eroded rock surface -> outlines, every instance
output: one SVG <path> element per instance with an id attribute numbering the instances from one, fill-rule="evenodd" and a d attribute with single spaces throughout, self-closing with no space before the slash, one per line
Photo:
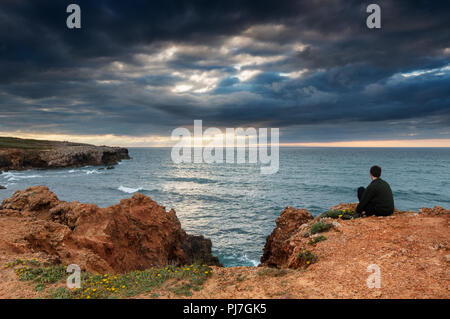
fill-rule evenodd
<path id="1" fill-rule="evenodd" d="M 295 247 L 295 243 L 291 242 L 290 240 L 294 233 L 298 232 L 304 224 L 313 219 L 313 217 L 307 210 L 301 209 L 297 209 L 287 206 L 276 220 L 276 227 L 268 237 L 265 245 L 263 254 L 261 258 L 261 264 L 268 266 L 277 266 L 286 264 L 289 258 L 292 254 L 292 252 Z"/>
<path id="2" fill-rule="evenodd" d="M 0 171 L 15 170 L 20 170 L 36 168 L 41 169 L 51 168 L 78 167 L 89 165 L 113 165 L 124 159 L 130 159 L 127 148 L 101 146 L 97 146 L 85 144 L 79 144 L 64 142 L 48 142 L 48 144 L 43 144 L 36 148 L 29 149 L 25 148 L 19 148 L 4 147 L 0 148 Z"/>

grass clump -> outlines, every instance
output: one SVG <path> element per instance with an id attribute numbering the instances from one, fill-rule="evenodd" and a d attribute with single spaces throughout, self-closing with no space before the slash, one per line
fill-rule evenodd
<path id="1" fill-rule="evenodd" d="M 66 277 L 66 267 L 61 265 L 43 266 L 36 258 L 28 259 L 17 258 L 13 261 L 3 266 L 6 268 L 13 268 L 19 280 L 24 281 L 33 281 L 37 283 L 37 286 L 35 287 L 35 291 L 40 291 L 44 289 L 46 284 L 55 283 Z"/>
<path id="2" fill-rule="evenodd" d="M 327 238 L 325 236 L 321 235 L 319 236 L 318 236 L 314 238 L 311 239 L 309 243 L 311 245 L 313 245 L 319 242 L 327 240 Z"/>
<path id="3" fill-rule="evenodd" d="M 17 258 L 15 260 L 4 265 L 4 268 L 13 268 L 18 265 L 26 265 L 35 266 L 39 266 L 42 264 L 35 258 L 31 259 L 27 259 Z"/>
<path id="4" fill-rule="evenodd" d="M 348 220 L 361 217 L 361 215 L 350 209 L 345 209 L 343 210 L 330 210 L 323 212 L 320 216 L 323 218 L 328 218 L 341 219 Z"/>
<path id="5" fill-rule="evenodd" d="M 64 288 L 56 288 L 58 289 L 53 289 L 51 294 L 53 299 L 71 299 L 71 294 L 69 290 Z"/>
<path id="6" fill-rule="evenodd" d="M 175 287 L 171 288 L 169 288 L 175 295 L 180 296 L 192 296 L 192 291 L 190 290 L 194 288 L 191 284 L 187 283 L 182 283 L 184 284 L 176 285 Z"/>
<path id="7" fill-rule="evenodd" d="M 332 227 L 332 225 L 327 223 L 321 222 L 316 222 L 316 223 L 312 225 L 310 233 L 313 234 L 329 231 Z"/>
<path id="8" fill-rule="evenodd" d="M 94 274 L 82 271 L 81 276 L 81 287 L 77 289 L 69 289 L 64 287 L 49 289 L 47 290 L 48 298 L 63 299 L 102 299 L 132 297 L 144 293 L 149 293 L 158 288 L 166 289 L 178 295 L 192 296 L 192 290 L 198 291 L 202 289 L 202 285 L 212 274 L 212 269 L 206 265 L 194 264 L 186 266 L 170 266 L 159 268 L 152 268 L 144 270 L 139 270 L 123 274 Z M 41 263 L 36 260 L 29 261 L 18 259 L 4 266 L 13 268 L 19 279 L 23 281 L 32 281 L 38 283 L 34 291 L 42 291 L 46 289 L 47 285 L 59 282 L 65 284 L 66 279 L 70 274 L 66 272 L 67 267 L 62 265 L 41 266 Z M 155 298 L 159 294 L 153 293 L 151 297 Z"/>
<path id="9" fill-rule="evenodd" d="M 212 269 L 206 265 L 200 265 L 194 264 L 188 266 L 180 267 L 174 266 L 170 266 L 162 268 L 152 268 L 144 270 L 140 270 L 124 274 L 89 275 L 86 279 L 82 281 L 82 288 L 71 292 L 73 298 L 89 299 L 131 297 L 144 293 L 148 293 L 155 289 L 163 287 L 179 296 L 181 295 L 192 296 L 191 290 L 198 290 L 201 285 L 212 275 Z"/>
<path id="10" fill-rule="evenodd" d="M 15 268 L 15 272 L 21 281 L 35 281 L 38 285 L 37 289 L 43 285 L 55 283 L 65 278 L 67 275 L 66 271 L 67 267 L 62 265 L 51 265 L 53 266 L 41 267 L 32 267 L 26 266 Z"/>
<path id="11" fill-rule="evenodd" d="M 312 264 L 318 261 L 318 257 L 310 251 L 308 250 L 304 250 L 299 253 L 298 258 L 299 261 L 301 266 L 307 267 Z"/>

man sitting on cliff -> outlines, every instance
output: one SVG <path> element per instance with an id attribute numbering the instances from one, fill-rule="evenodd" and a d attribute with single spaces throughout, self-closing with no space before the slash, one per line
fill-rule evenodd
<path id="1" fill-rule="evenodd" d="M 367 188 L 361 187 L 358 188 L 358 195 L 359 203 L 356 209 L 356 213 L 366 216 L 376 215 L 377 216 L 387 216 L 392 214 L 394 210 L 394 201 L 392 191 L 388 183 L 381 179 L 381 167 L 377 166 L 372 166 L 370 170 L 370 176 L 372 181 Z"/>

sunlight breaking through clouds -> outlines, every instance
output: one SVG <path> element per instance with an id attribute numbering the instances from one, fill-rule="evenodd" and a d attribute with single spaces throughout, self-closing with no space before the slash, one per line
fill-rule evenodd
<path id="1" fill-rule="evenodd" d="M 0 35 L 4 43 L 0 63 L 2 75 L 0 86 L 0 129 L 5 132 L 19 132 L 55 134 L 105 136 L 166 136 L 175 127 L 186 125 L 194 118 L 200 118 L 215 127 L 248 126 L 280 127 L 284 142 L 347 141 L 356 137 L 371 140 L 450 138 L 449 127 L 450 120 L 449 32 L 436 35 L 436 30 L 448 29 L 448 12 L 435 2 L 417 5 L 406 2 L 395 2 L 390 7 L 392 14 L 384 16 L 384 24 L 391 26 L 376 33 L 361 27 L 361 21 L 355 18 L 359 11 L 341 10 L 352 6 L 346 1 L 336 0 L 325 7 L 319 2 L 243 2 L 236 6 L 230 2 L 224 2 L 219 6 L 202 6 L 194 2 L 168 10 L 151 1 L 137 4 L 131 8 L 114 2 L 108 3 L 107 12 L 101 2 L 89 1 L 84 4 L 84 18 L 90 21 L 88 32 L 67 33 L 54 25 L 55 11 L 42 15 L 36 1 L 24 0 L 18 4 L 12 1 L 1 6 L 8 19 L 0 20 Z M 115 27 L 103 20 L 118 16 L 126 24 Z M 434 18 L 422 24 L 421 13 L 425 11 Z M 30 29 L 47 34 L 38 42 Z M 20 8 L 23 4 L 29 7 L 26 20 Z"/>

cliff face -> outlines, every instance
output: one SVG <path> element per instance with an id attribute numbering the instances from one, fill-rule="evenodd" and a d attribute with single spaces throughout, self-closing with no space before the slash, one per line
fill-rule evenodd
<path id="1" fill-rule="evenodd" d="M 124 148 L 100 146 L 67 146 L 69 147 L 57 148 L 51 151 L 41 152 L 39 155 L 41 160 L 42 160 L 46 163 L 47 167 L 66 167 L 92 165 L 111 165 L 116 164 L 123 159 L 129 159 L 128 150 Z"/>
<path id="2" fill-rule="evenodd" d="M 27 140 L 14 139 L 14 143 L 2 143 L 0 138 L 0 171 L 5 170 L 19 170 L 35 168 L 51 168 L 76 167 L 90 165 L 111 165 L 115 164 L 121 160 L 130 158 L 126 148 L 101 146 L 63 142 L 35 141 L 35 144 L 26 143 Z"/>
<path id="3" fill-rule="evenodd" d="M 96 205 L 60 201 L 47 187 L 37 186 L 22 191 L 18 191 L 11 197 L 3 201 L 0 208 L 0 249 L 5 254 L 15 254 L 40 253 L 44 258 L 67 264 L 77 264 L 83 269 L 96 272 L 123 272 L 146 269 L 155 266 L 174 264 L 206 263 L 210 265 L 220 265 L 218 259 L 211 254 L 211 241 L 201 236 L 188 235 L 182 228 L 174 210 L 168 211 L 145 195 L 135 194 L 132 198 L 121 200 L 119 204 L 105 208 L 100 208 Z"/>
<path id="4" fill-rule="evenodd" d="M 22 170 L 26 169 L 39 168 L 43 169 L 48 168 L 79 167 L 89 165 L 112 165 L 116 164 L 123 159 L 129 159 L 128 150 L 124 148 L 88 146 L 68 146 L 66 147 L 59 147 L 48 150 L 33 150 L 11 149 L 0 149 L 0 170 Z"/>
<path id="5" fill-rule="evenodd" d="M 268 266 L 275 266 L 282 265 L 288 262 L 289 257 L 290 257 L 295 246 L 289 242 L 290 237 L 300 229 L 304 225 L 305 225 L 314 218 L 307 210 L 301 209 L 295 209 L 292 207 L 287 207 L 281 212 L 280 216 L 276 220 L 276 227 L 270 235 L 268 236 L 261 259 L 261 263 Z"/>

